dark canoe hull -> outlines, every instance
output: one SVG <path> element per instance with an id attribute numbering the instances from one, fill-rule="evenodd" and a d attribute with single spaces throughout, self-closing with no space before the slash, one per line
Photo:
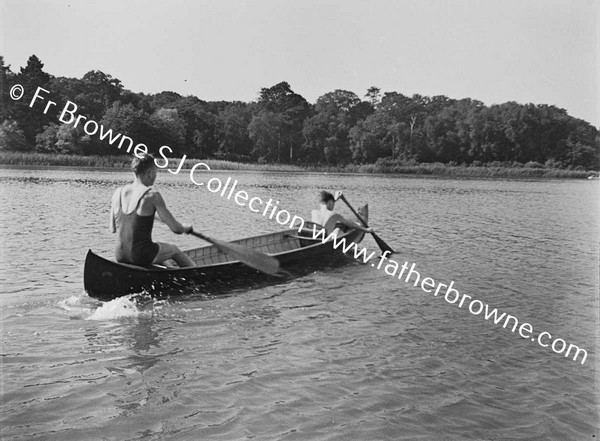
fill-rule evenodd
<path id="1" fill-rule="evenodd" d="M 84 288 L 90 296 L 102 300 L 108 300 L 135 293 L 146 292 L 155 297 L 168 297 L 199 292 L 208 295 L 216 295 L 228 292 L 235 288 L 258 286 L 262 284 L 280 283 L 288 278 L 305 274 L 326 267 L 347 263 L 353 260 L 352 256 L 346 256 L 339 247 L 335 250 L 331 242 L 322 243 L 320 239 L 312 240 L 312 229 L 300 235 L 295 229 L 233 241 L 246 247 L 274 256 L 279 260 L 282 274 L 273 276 L 264 274 L 230 258 L 212 245 L 185 251 L 199 266 L 191 268 L 162 268 L 154 267 L 146 268 L 120 263 L 105 259 L 88 250 L 84 267 Z M 363 231 L 351 230 L 340 237 L 345 237 L 347 242 L 360 243 L 364 236 Z"/>

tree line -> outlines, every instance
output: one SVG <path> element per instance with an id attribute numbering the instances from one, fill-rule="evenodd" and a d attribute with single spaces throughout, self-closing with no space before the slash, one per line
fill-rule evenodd
<path id="1" fill-rule="evenodd" d="M 87 155 L 113 155 L 119 153 L 114 146 L 86 134 L 81 126 L 73 127 L 58 121 L 58 114 L 68 100 L 77 104 L 79 113 L 105 126 L 146 144 L 155 152 L 164 144 L 172 148 L 174 157 L 210 158 L 249 162 L 341 165 L 350 163 L 363 164 L 379 162 L 405 164 L 438 162 L 447 164 L 498 165 L 536 164 L 562 168 L 600 169 L 600 137 L 598 129 L 585 121 L 568 115 L 566 111 L 551 105 L 520 104 L 512 102 L 489 106 L 470 98 L 457 100 L 442 96 L 427 97 L 416 94 L 411 97 L 395 92 L 382 93 L 378 87 L 371 87 L 362 99 L 353 92 L 337 90 L 323 94 L 313 105 L 292 90 L 286 81 L 261 90 L 255 102 L 204 101 L 194 96 L 185 96 L 167 91 L 155 94 L 134 93 L 124 88 L 120 80 L 97 70 L 90 71 L 80 79 L 53 76 L 43 70 L 44 64 L 33 54 L 18 72 L 12 72 L 0 55 L 0 150 Z M 45 113 L 28 106 L 38 86 L 50 91 L 48 99 L 59 104 Z M 27 94 L 20 100 L 12 100 L 8 92 L 14 84 L 22 85 Z"/>

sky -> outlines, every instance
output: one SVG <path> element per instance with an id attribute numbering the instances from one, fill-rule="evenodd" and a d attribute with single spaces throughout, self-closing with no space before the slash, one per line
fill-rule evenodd
<path id="1" fill-rule="evenodd" d="M 81 78 L 89 70 L 99 70 L 120 80 L 126 89 L 146 93 L 172 91 L 206 100 L 255 101 L 261 89 L 286 80 L 294 91 L 313 104 L 319 96 L 337 89 L 352 91 L 362 98 L 372 85 L 384 92 L 477 99 L 489 105 L 507 102 L 547 104 L 566 109 L 568 113 L 600 127 L 599 73 L 600 69 L 600 0 L 194 0 L 0 0 L 0 53 L 15 72 L 34 54 L 44 62 L 46 71 L 52 75 Z"/>

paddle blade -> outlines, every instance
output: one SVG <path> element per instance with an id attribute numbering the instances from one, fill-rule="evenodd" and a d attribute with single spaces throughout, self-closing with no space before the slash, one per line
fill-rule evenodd
<path id="1" fill-rule="evenodd" d="M 372 233 L 372 235 L 374 239 L 380 248 L 383 252 L 387 251 L 391 254 L 395 253 L 392 248 L 379 237 L 376 233 Z"/>
<path id="2" fill-rule="evenodd" d="M 274 274 L 278 272 L 279 268 L 279 261 L 275 258 L 266 254 L 249 249 L 237 244 L 223 241 L 207 237 L 202 234 L 193 231 L 189 233 L 203 239 L 217 246 L 219 249 L 233 258 L 240 261 L 250 267 L 267 274 Z"/>
<path id="3" fill-rule="evenodd" d="M 279 268 L 279 261 L 273 257 L 244 247 L 237 244 L 217 240 L 213 240 L 215 245 L 221 249 L 225 253 L 251 267 L 267 274 L 274 274 L 278 272 Z"/>

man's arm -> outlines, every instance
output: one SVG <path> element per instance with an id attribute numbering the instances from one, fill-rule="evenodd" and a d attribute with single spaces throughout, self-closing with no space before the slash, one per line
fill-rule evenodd
<path id="1" fill-rule="evenodd" d="M 342 216 L 338 214 L 334 215 L 336 224 L 338 222 L 343 224 L 351 228 L 370 233 L 374 232 L 375 231 L 371 228 L 366 228 L 359 224 L 359 223 L 348 220 Z"/>
<path id="2" fill-rule="evenodd" d="M 115 212 L 115 201 L 118 194 L 120 197 L 120 193 L 118 189 L 113 195 L 111 201 L 109 225 L 109 229 L 111 233 L 116 233 Z"/>
<path id="3" fill-rule="evenodd" d="M 116 227 L 113 210 L 112 206 L 111 205 L 110 212 L 109 229 L 111 233 L 116 233 Z"/>
<path id="4" fill-rule="evenodd" d="M 158 219 L 159 220 L 164 223 L 176 234 L 188 233 L 193 230 L 191 226 L 185 227 L 175 219 L 171 212 L 167 208 L 163 198 L 162 197 L 159 192 L 155 192 L 152 196 L 152 200 L 155 208 Z"/>

